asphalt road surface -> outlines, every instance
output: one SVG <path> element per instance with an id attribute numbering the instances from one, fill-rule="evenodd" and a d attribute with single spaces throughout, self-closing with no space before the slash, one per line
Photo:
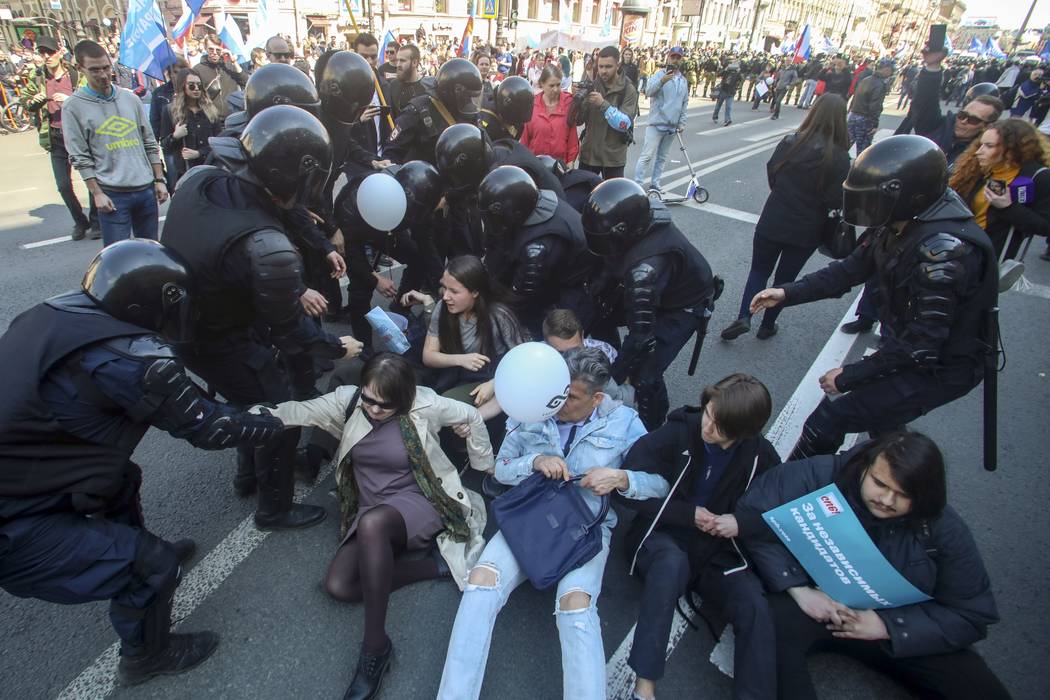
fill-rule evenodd
<path id="1" fill-rule="evenodd" d="M 324 525 L 303 532 L 263 534 L 251 527 L 253 501 L 232 495 L 233 451 L 209 454 L 151 429 L 134 457 L 144 468 L 143 504 L 151 530 L 166 538 L 194 537 L 201 549 L 185 575 L 175 610 L 181 630 L 218 630 L 223 641 L 215 655 L 195 671 L 128 690 L 112 688 L 116 638 L 108 622 L 105 603 L 66 607 L 0 594 L 0 695 L 11 698 L 340 698 L 352 676 L 362 633 L 362 607 L 331 602 L 321 590 L 320 580 L 337 543 L 337 509 L 330 470 L 303 497 L 330 511 Z M 981 403 L 979 390 L 913 424 L 936 439 L 948 457 L 950 500 L 968 521 L 990 571 L 1002 620 L 977 647 L 1017 698 L 1050 698 L 1050 676 L 1045 651 L 1050 645 L 1050 601 L 1044 589 L 1050 566 L 1050 482 L 1045 477 L 1050 398 L 1047 352 L 1050 315 L 1050 264 L 1037 259 L 1041 241 L 1028 257 L 1027 290 L 1003 295 L 1001 322 L 1008 362 L 1000 377 L 1000 469 L 988 474 L 981 467 Z M 688 351 L 668 371 L 672 407 L 697 402 L 700 389 L 734 371 L 752 372 L 769 386 L 775 402 L 770 434 L 784 456 L 818 398 L 817 375 L 865 352 L 876 340 L 870 333 L 857 339 L 836 332 L 856 295 L 790 309 L 780 317 L 780 334 L 763 342 L 748 334 L 729 344 L 716 334 L 735 318 L 750 258 L 753 227 L 768 192 L 764 165 L 779 139 L 799 124 L 805 113 L 789 105 L 777 122 L 739 102 L 730 128 L 711 122 L 712 102 L 694 99 L 685 136 L 693 160 L 710 195 L 709 204 L 676 208 L 675 220 L 727 282 L 695 377 L 687 376 Z M 0 138 L 0 329 L 21 311 L 49 296 L 75 287 L 100 242 L 67 240 L 72 224 L 55 190 L 49 160 L 37 146 L 35 132 Z M 560 651 L 553 617 L 554 595 L 522 586 L 513 596 L 497 621 L 482 698 L 560 698 Z M 396 656 L 381 697 L 398 700 L 434 697 L 459 596 L 455 585 L 447 579 L 416 584 L 393 594 L 387 623 Z M 610 697 L 621 698 L 632 683 L 624 663 L 638 609 L 639 583 L 628 576 L 620 525 L 608 564 L 599 605 L 608 664 Z M 716 642 L 705 629 L 694 631 L 679 620 L 666 677 L 659 685 L 659 697 L 729 698 L 732 681 L 707 660 Z M 848 660 L 818 654 L 810 663 L 822 698 L 911 698 L 906 690 Z M 682 155 L 673 148 L 664 184 L 683 193 L 688 175 Z M 881 137 L 900 120 L 890 111 L 883 119 Z M 805 268 L 812 271 L 827 262 L 817 254 Z"/>

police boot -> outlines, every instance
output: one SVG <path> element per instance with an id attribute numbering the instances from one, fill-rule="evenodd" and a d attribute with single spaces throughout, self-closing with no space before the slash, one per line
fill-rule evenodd
<path id="1" fill-rule="evenodd" d="M 310 444 L 296 449 L 294 473 L 297 478 L 309 484 L 315 483 L 322 464 L 326 461 L 326 452 L 319 446 Z"/>
<path id="2" fill-rule="evenodd" d="M 236 461 L 237 466 L 233 484 L 236 495 L 240 497 L 246 497 L 256 492 L 257 482 L 255 471 L 255 463 L 254 456 L 255 448 L 249 447 L 238 447 L 236 452 L 237 456 Z"/>
<path id="3" fill-rule="evenodd" d="M 174 675 L 190 670 L 204 661 L 213 653 L 219 642 L 218 634 L 209 631 L 185 634 L 174 634 L 170 631 L 172 607 L 177 578 L 172 585 L 159 594 L 157 600 L 144 611 L 142 646 L 123 650 L 119 661 L 117 674 L 121 685 L 134 686 L 159 675 Z"/>
<path id="4" fill-rule="evenodd" d="M 357 668 L 351 684 L 344 695 L 344 700 L 371 700 L 379 695 L 385 674 L 389 668 L 393 651 L 392 644 L 388 639 L 386 650 L 376 655 L 369 653 L 362 648 L 359 656 Z"/>
<path id="5" fill-rule="evenodd" d="M 294 480 L 294 455 L 295 443 L 285 439 L 274 449 L 258 449 L 256 455 L 257 462 L 264 464 L 265 468 L 257 472 L 258 484 L 258 505 L 254 518 L 256 527 L 261 530 L 277 530 L 307 528 L 319 524 L 326 516 L 325 510 L 317 506 L 294 504 L 293 500 Z"/>

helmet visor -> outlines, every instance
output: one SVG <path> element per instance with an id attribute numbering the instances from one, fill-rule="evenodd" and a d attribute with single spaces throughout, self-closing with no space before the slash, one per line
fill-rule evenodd
<path id="1" fill-rule="evenodd" d="M 853 188 L 846 184 L 843 190 L 843 218 L 845 222 L 854 226 L 871 228 L 883 226 L 889 223 L 897 200 L 897 192 L 888 192 L 881 188 Z"/>
<path id="2" fill-rule="evenodd" d="M 457 103 L 456 107 L 459 114 L 467 116 L 479 114 L 481 106 L 482 90 L 474 91 L 461 88 L 457 88 L 456 93 Z"/>
<path id="3" fill-rule="evenodd" d="M 310 158 L 308 163 L 304 164 L 301 169 L 301 175 L 298 182 L 298 187 L 295 198 L 295 203 L 306 206 L 323 201 L 324 193 L 324 188 L 330 173 L 328 169 L 324 168 L 314 159 Z"/>
<path id="4" fill-rule="evenodd" d="M 191 297 L 186 288 L 174 283 L 166 283 L 161 290 L 162 298 L 163 315 L 159 331 L 163 337 L 173 343 L 190 343 L 194 338 L 194 334 L 196 319 Z"/>
<path id="5" fill-rule="evenodd" d="M 585 232 L 588 247 L 594 254 L 605 257 L 617 255 L 620 249 L 618 237 L 610 233 L 600 233 L 589 230 Z"/>

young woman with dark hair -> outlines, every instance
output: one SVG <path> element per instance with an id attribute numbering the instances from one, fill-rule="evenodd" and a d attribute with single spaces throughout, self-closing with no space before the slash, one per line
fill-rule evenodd
<path id="1" fill-rule="evenodd" d="M 501 291 L 493 283 L 482 261 L 474 256 L 462 256 L 449 261 L 441 278 L 442 296 L 436 305 L 431 297 L 416 291 L 407 292 L 401 299 L 403 305 L 423 304 L 425 309 L 433 309 L 422 355 L 423 365 L 437 371 L 428 383 L 445 396 L 477 405 L 486 421 L 500 414 L 500 409 L 494 398 L 493 376 L 500 358 L 512 348 L 524 342 L 524 334 L 513 312 L 502 300 Z"/>
<path id="2" fill-rule="evenodd" d="M 937 445 L 925 435 L 900 431 L 885 435 L 839 455 L 819 456 L 778 466 L 756 480 L 737 505 L 735 520 L 743 542 L 765 586 L 775 625 L 774 647 L 755 647 L 749 652 L 776 669 L 777 697 L 783 700 L 807 700 L 817 698 L 806 664 L 806 656 L 815 650 L 847 654 L 917 690 L 922 697 L 994 700 L 1009 698 L 1008 692 L 971 645 L 986 636 L 988 626 L 999 620 L 988 574 L 969 530 L 962 518 L 946 503 L 945 463 Z M 837 485 L 874 544 L 900 574 L 932 600 L 899 607 L 865 611 L 848 608 L 814 587 L 806 572 L 761 517 L 763 513 L 833 483 Z"/>
<path id="3" fill-rule="evenodd" d="M 733 623 L 737 647 L 734 698 L 770 697 L 774 687 L 765 659 L 746 654 L 753 646 L 773 647 L 773 623 L 759 582 L 737 544 L 734 511 L 737 501 L 756 477 L 781 462 L 774 448 L 760 433 L 771 413 L 772 402 L 767 388 L 752 376 L 736 373 L 703 390 L 699 407 L 684 407 L 672 412 L 663 426 L 638 440 L 625 458 L 623 468 L 660 474 L 672 487 L 665 498 L 640 501 L 617 497 L 619 503 L 638 512 L 624 541 L 632 571 L 641 575 L 644 583 L 634 641 L 628 663 L 636 673 L 635 699 L 653 700 L 656 682 L 663 677 L 667 644 L 678 598 L 689 590 L 698 591 L 705 605 L 701 610 L 716 633 L 727 623 Z"/>
<path id="4" fill-rule="evenodd" d="M 826 93 L 817 100 L 798 130 L 782 139 L 766 166 L 770 191 L 754 233 L 752 260 L 737 319 L 720 333 L 723 340 L 732 340 L 751 330 L 750 302 L 754 295 L 766 287 L 771 274 L 774 286 L 793 281 L 820 244 L 828 212 L 842 207 L 842 184 L 849 170 L 849 138 L 846 129 L 846 103 L 840 96 Z M 766 340 L 777 333 L 777 308 L 765 312 L 757 337 Z"/>
<path id="5" fill-rule="evenodd" d="M 475 407 L 442 397 L 425 387 L 416 387 L 412 366 L 401 356 L 383 352 L 370 358 L 363 369 L 359 386 L 343 386 L 316 400 L 280 403 L 273 411 L 288 427 L 317 426 L 340 440 L 336 458 L 336 485 L 341 507 L 343 538 L 324 579 L 325 590 L 337 601 L 364 603 L 364 638 L 356 673 L 346 697 L 373 698 L 389 665 L 392 646 L 384 628 L 390 592 L 414 582 L 450 575 L 461 588 L 484 545 L 485 507 L 479 495 L 463 487 L 457 469 L 441 450 L 438 434 L 443 427 L 451 427 L 465 439 L 471 466 L 483 472 L 493 469 L 493 453 L 483 421 Z M 430 556 L 416 559 L 395 559 L 400 553 L 430 549 Z"/>
<path id="6" fill-rule="evenodd" d="M 174 181 L 178 180 L 189 168 L 204 163 L 211 149 L 207 139 L 219 135 L 222 128 L 222 121 L 219 116 L 219 108 L 213 104 L 205 90 L 201 74 L 191 67 L 180 71 L 175 78 L 173 99 L 161 115 L 161 129 L 160 144 L 165 153 L 173 158 L 175 170 Z"/>

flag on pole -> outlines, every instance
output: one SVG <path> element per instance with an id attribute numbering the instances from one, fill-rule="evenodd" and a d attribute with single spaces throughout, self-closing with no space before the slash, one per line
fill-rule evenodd
<path id="1" fill-rule="evenodd" d="M 172 32 L 173 39 L 181 46 L 185 38 L 191 30 L 205 0 L 182 0 L 182 13 L 175 25 Z"/>
<path id="2" fill-rule="evenodd" d="M 380 47 L 378 56 L 381 63 L 385 60 L 385 53 L 388 45 L 397 43 L 397 39 L 391 31 L 387 30 L 384 35 Z"/>
<path id="3" fill-rule="evenodd" d="M 460 47 L 457 56 L 470 59 L 471 45 L 474 19 L 474 15 L 470 15 L 464 29 L 463 35 L 461 41 Z"/>
<path id="4" fill-rule="evenodd" d="M 968 48 L 968 51 L 973 53 L 980 54 L 983 52 L 983 47 L 980 41 L 976 37 L 972 37 L 970 44 Z"/>
<path id="5" fill-rule="evenodd" d="M 794 52 L 793 63 L 801 63 L 809 59 L 810 53 L 811 30 L 810 25 L 806 24 L 796 43 Z"/>
<path id="6" fill-rule="evenodd" d="M 250 60 L 250 53 L 246 46 L 240 30 L 233 17 L 227 14 L 217 12 L 215 16 L 218 33 L 218 37 L 238 62 L 244 62 Z"/>
<path id="7" fill-rule="evenodd" d="M 261 48 L 269 38 L 277 34 L 277 29 L 274 25 L 274 18 L 271 13 L 269 6 L 270 0 L 258 0 L 255 14 L 250 17 L 249 24 L 249 36 L 247 44 L 250 48 Z"/>
<path id="8" fill-rule="evenodd" d="M 985 50 L 985 55 L 999 59 L 1006 58 L 1007 55 L 1003 52 L 995 38 L 989 36 L 986 43 Z"/>
<path id="9" fill-rule="evenodd" d="M 168 43 L 164 21 L 155 0 L 130 0 L 126 20 L 121 36 L 120 52 L 118 63 L 162 81 L 166 79 L 164 69 L 176 62 L 176 57 Z"/>

